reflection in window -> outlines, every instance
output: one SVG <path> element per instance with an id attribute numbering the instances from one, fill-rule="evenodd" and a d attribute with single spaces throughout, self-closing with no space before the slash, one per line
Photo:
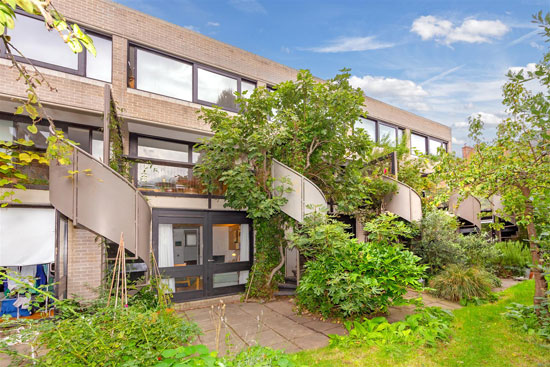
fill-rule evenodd
<path id="1" fill-rule="evenodd" d="M 214 263 L 229 263 L 234 262 L 249 261 L 249 224 L 213 224 L 212 229 L 213 257 Z"/>
<path id="2" fill-rule="evenodd" d="M 170 166 L 146 164 L 147 163 L 137 163 L 138 186 L 141 188 L 149 191 L 166 192 L 187 192 L 198 191 L 195 181 L 189 179 L 189 169 L 187 168 Z"/>
<path id="3" fill-rule="evenodd" d="M 136 88 L 142 90 L 190 101 L 192 100 L 192 65 L 154 53 L 137 49 L 136 72 Z"/>
<path id="4" fill-rule="evenodd" d="M 78 68 L 78 54 L 72 52 L 69 48 L 63 41 L 57 31 L 46 31 L 43 21 L 18 14 L 15 20 L 15 25 L 14 29 L 10 29 L 8 33 L 12 38 L 12 43 L 26 58 L 75 70 L 75 72 Z"/>
<path id="5" fill-rule="evenodd" d="M 99 131 L 92 131 L 91 153 L 93 157 L 103 162 L 103 133 Z"/>
<path id="6" fill-rule="evenodd" d="M 400 128 L 397 130 L 398 144 L 402 142 L 403 140 L 404 130 Z"/>
<path id="7" fill-rule="evenodd" d="M 442 148 L 444 151 L 445 149 L 445 143 L 429 138 L 429 153 L 433 155 L 437 155 L 439 153 L 439 149 Z"/>
<path id="8" fill-rule="evenodd" d="M 13 122 L 8 120 L 0 120 L 0 141 L 4 141 L 7 142 L 12 141 L 15 135 L 15 129 L 13 125 Z"/>
<path id="9" fill-rule="evenodd" d="M 418 135 L 413 133 L 411 133 L 411 153 L 415 155 L 415 151 L 417 151 L 422 154 L 427 154 L 426 149 L 426 138 L 423 136 Z"/>
<path id="10" fill-rule="evenodd" d="M 112 58 L 112 40 L 101 37 L 90 35 L 92 39 L 97 52 L 95 58 L 90 52 L 86 56 L 86 77 L 93 78 L 107 82 L 111 82 Z"/>
<path id="11" fill-rule="evenodd" d="M 212 103 L 220 107 L 231 109 L 236 109 L 235 100 L 235 96 L 234 94 L 237 90 L 237 80 L 233 78 L 228 77 L 199 68 L 198 71 L 198 98 L 199 100 Z"/>
<path id="12" fill-rule="evenodd" d="M 396 133 L 396 128 L 379 123 L 379 138 L 380 142 L 388 143 L 390 145 L 395 146 L 396 144 L 396 137 L 397 131 Z"/>
<path id="13" fill-rule="evenodd" d="M 355 129 L 363 129 L 370 137 L 372 141 L 376 141 L 376 122 L 362 117 L 361 116 L 357 122 L 356 120 L 355 126 L 354 124 Z"/>
<path id="14" fill-rule="evenodd" d="M 241 95 L 246 98 L 250 97 L 250 96 L 254 91 L 255 87 L 256 89 L 256 84 L 254 83 L 243 80 L 241 82 Z"/>
<path id="15" fill-rule="evenodd" d="M 203 265 L 203 231 L 202 226 L 191 224 L 158 224 L 158 264 L 160 268 L 184 266 Z M 203 284 L 202 277 L 198 276 L 187 276 L 187 277 L 163 279 L 163 282 L 174 292 L 182 292 L 203 289 Z"/>
<path id="16" fill-rule="evenodd" d="M 213 288 L 217 288 L 230 286 L 241 285 L 246 284 L 249 273 L 246 269 L 245 271 L 241 271 L 222 273 L 217 273 L 213 275 Z"/>
<path id="17" fill-rule="evenodd" d="M 189 162 L 189 146 L 185 144 L 143 137 L 138 137 L 138 156 L 140 157 L 182 162 Z"/>
<path id="18" fill-rule="evenodd" d="M 35 135 L 28 131 L 27 127 L 32 125 L 28 123 L 18 122 L 16 124 L 16 138 L 34 142 L 34 144 L 31 148 L 39 149 L 40 150 L 44 150 L 47 148 L 48 144 L 47 138 L 50 136 L 49 127 L 42 125 L 36 125 L 38 131 Z"/>

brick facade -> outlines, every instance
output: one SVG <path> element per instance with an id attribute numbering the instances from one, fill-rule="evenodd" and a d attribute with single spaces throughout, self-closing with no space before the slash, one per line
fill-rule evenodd
<path id="1" fill-rule="evenodd" d="M 86 299 L 93 299 L 98 295 L 93 291 L 100 286 L 102 281 L 104 265 L 104 252 L 102 247 L 96 235 L 84 229 L 74 227 L 69 220 L 68 243 L 68 260 L 67 283 L 67 295 L 71 298 L 76 297 Z"/>

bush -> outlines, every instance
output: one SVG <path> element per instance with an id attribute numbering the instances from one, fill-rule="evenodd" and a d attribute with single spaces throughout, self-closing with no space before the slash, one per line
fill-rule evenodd
<path id="1" fill-rule="evenodd" d="M 418 280 L 423 276 L 425 267 L 418 265 L 419 258 L 400 247 L 374 242 L 365 243 L 359 242 L 344 231 L 344 226 L 331 219 L 305 224 L 310 226 L 304 229 L 292 239 L 302 246 L 308 245 L 315 257 L 306 263 L 304 272 L 297 290 L 297 303 L 300 307 L 327 317 L 350 317 L 385 311 L 391 304 L 402 301 L 408 287 L 419 290 L 421 286 Z"/>
<path id="2" fill-rule="evenodd" d="M 402 321 L 395 322 L 390 324 L 384 317 L 377 317 L 370 320 L 366 319 L 362 322 L 357 321 L 344 323 L 350 335 L 343 336 L 335 335 L 330 336 L 330 345 L 344 347 L 364 345 L 382 347 L 390 345 L 411 346 L 415 346 L 419 347 L 424 345 L 432 347 L 441 341 L 449 341 L 451 330 L 450 326 L 453 316 L 451 312 L 435 307 L 428 307 L 422 309 L 411 315 L 409 315 Z"/>
<path id="3" fill-rule="evenodd" d="M 448 266 L 445 270 L 435 277 L 430 282 L 430 287 L 434 289 L 430 292 L 436 296 L 451 301 L 457 302 L 461 301 L 466 302 L 470 300 L 489 299 L 492 293 L 491 290 L 492 288 L 500 285 L 500 280 L 493 275 L 482 268 L 474 267 L 466 267 L 452 264 Z"/>
<path id="4" fill-rule="evenodd" d="M 526 267 L 527 269 L 531 261 L 531 255 L 528 247 L 518 241 L 508 241 L 504 242 L 499 242 L 495 244 L 495 248 L 501 253 L 501 257 L 494 262 L 500 275 L 508 276 L 511 275 L 520 276 L 524 275 Z"/>
<path id="5" fill-rule="evenodd" d="M 484 268 L 489 271 L 493 272 L 495 263 L 497 263 L 501 257 L 501 253 L 493 242 L 492 243 L 486 234 L 471 234 L 466 236 L 462 235 L 459 235 L 459 244 L 464 252 L 466 265 Z"/>
<path id="6" fill-rule="evenodd" d="M 422 263 L 427 265 L 429 274 L 436 274 L 450 264 L 462 264 L 466 262 L 467 258 L 465 252 L 460 243 L 461 235 L 457 231 L 459 225 L 455 216 L 443 210 L 435 210 L 427 213 L 422 219 L 420 225 L 420 238 L 412 243 L 411 249 L 414 253 L 421 258 Z"/>

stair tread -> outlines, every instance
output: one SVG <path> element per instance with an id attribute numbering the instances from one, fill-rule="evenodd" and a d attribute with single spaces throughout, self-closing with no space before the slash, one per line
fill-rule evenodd
<path id="1" fill-rule="evenodd" d="M 287 290 L 283 290 L 285 291 L 278 291 L 274 293 L 277 296 L 293 296 L 295 295 L 295 291 Z"/>
<path id="2" fill-rule="evenodd" d="M 297 287 L 297 285 L 296 284 L 288 283 L 282 283 L 278 285 L 279 289 L 283 288 L 286 289 L 296 289 Z"/>

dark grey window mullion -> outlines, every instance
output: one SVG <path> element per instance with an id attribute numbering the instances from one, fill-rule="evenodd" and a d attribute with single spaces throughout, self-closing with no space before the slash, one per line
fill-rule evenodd
<path id="1" fill-rule="evenodd" d="M 198 67 L 195 62 L 194 64 L 193 62 L 193 68 L 192 87 L 192 102 L 197 103 L 199 103 L 198 96 Z"/>
<path id="2" fill-rule="evenodd" d="M 87 55 L 88 51 L 84 48 L 79 54 L 78 52 L 78 69 L 76 73 L 76 74 L 80 76 L 86 76 L 86 69 Z"/>

